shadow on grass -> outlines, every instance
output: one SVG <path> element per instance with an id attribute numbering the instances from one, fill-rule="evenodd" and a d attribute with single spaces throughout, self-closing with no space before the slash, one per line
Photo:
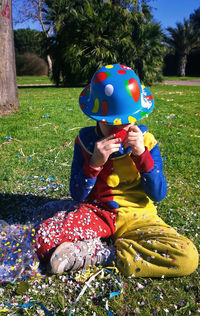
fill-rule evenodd
<path id="1" fill-rule="evenodd" d="M 28 88 L 53 88 L 60 87 L 53 84 L 18 84 L 17 88 L 19 89 Z"/>
<path id="2" fill-rule="evenodd" d="M 64 85 L 48 84 L 19 84 L 16 86 L 20 89 L 27 88 L 84 88 L 87 84 L 83 85 L 85 84 L 68 84 Z"/>
<path id="3" fill-rule="evenodd" d="M 4 220 L 9 224 L 21 223 L 19 224 L 31 223 L 35 225 L 44 220 L 52 216 L 59 211 L 64 210 L 69 210 L 71 203 L 70 199 L 61 200 L 57 199 L 50 199 L 46 197 L 38 196 L 30 194 L 25 195 L 19 194 L 0 194 L 0 220 Z"/>

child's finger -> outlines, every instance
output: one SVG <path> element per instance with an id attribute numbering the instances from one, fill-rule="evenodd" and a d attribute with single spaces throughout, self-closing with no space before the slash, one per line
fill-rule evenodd
<path id="1" fill-rule="evenodd" d="M 130 126 L 130 127 L 128 131 L 131 132 L 136 132 L 136 133 L 140 132 L 140 130 L 138 126 L 137 125 L 134 125 Z"/>
<path id="2" fill-rule="evenodd" d="M 119 151 L 119 147 L 113 147 L 111 148 L 109 153 L 111 154 L 115 152 L 118 152 Z"/>
<path id="3" fill-rule="evenodd" d="M 140 136 L 140 132 L 138 132 L 130 131 L 127 135 L 127 137 L 139 137 Z"/>
<path id="4" fill-rule="evenodd" d="M 126 147 L 128 146 L 126 145 L 130 146 L 135 145 L 139 140 L 138 136 L 130 136 L 128 137 L 127 137 L 123 143 L 123 146 Z"/>
<path id="5" fill-rule="evenodd" d="M 126 148 L 130 146 L 133 147 L 134 144 L 129 142 L 124 142 L 123 145 L 124 148 Z"/>
<path id="6" fill-rule="evenodd" d="M 106 143 L 111 144 L 119 144 L 121 142 L 121 138 L 113 138 L 111 139 L 106 141 Z"/>
<path id="7" fill-rule="evenodd" d="M 134 143 L 138 140 L 138 136 L 129 136 L 124 140 L 123 145 L 124 145 L 128 143 L 131 144 L 129 143 Z"/>
<path id="8" fill-rule="evenodd" d="M 107 147 L 106 145 L 105 150 L 109 151 L 110 150 L 114 149 L 118 150 L 120 146 L 120 143 L 116 144 L 107 144 Z"/>
<path id="9" fill-rule="evenodd" d="M 108 136 L 103 138 L 103 139 L 101 140 L 106 141 L 109 140 L 107 141 L 114 139 L 115 139 L 115 134 L 112 134 Z"/>
<path id="10" fill-rule="evenodd" d="M 130 139 L 138 139 L 139 137 L 140 136 L 136 133 L 132 133 L 128 135 L 125 140 Z"/>

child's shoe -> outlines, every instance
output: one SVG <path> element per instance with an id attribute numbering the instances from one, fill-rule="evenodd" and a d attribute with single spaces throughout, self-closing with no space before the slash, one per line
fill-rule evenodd
<path id="1" fill-rule="evenodd" d="M 115 246 L 110 246 L 104 245 L 98 238 L 93 240 L 78 241 L 77 243 L 65 242 L 59 245 L 56 249 L 52 255 L 50 259 L 50 263 L 49 272 L 54 274 L 58 273 L 62 273 L 65 271 L 77 271 L 81 268 L 85 268 L 91 265 L 111 265 L 115 257 Z"/>

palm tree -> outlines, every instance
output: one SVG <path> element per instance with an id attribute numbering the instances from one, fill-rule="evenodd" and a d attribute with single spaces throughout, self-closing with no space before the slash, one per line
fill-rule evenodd
<path id="1" fill-rule="evenodd" d="M 0 47 L 0 113 L 4 114 L 14 110 L 19 107 L 17 91 L 16 76 L 15 62 L 14 45 L 12 24 L 11 5 L 11 0 L 5 0 L 0 2 L 0 38 L 1 42 Z"/>
<path id="2" fill-rule="evenodd" d="M 62 10 L 61 14 L 62 15 L 56 16 L 60 5 L 56 6 L 56 1 L 53 2 L 53 15 L 52 19 L 57 19 L 56 28 L 54 32 L 55 36 L 52 40 L 53 44 L 54 68 L 54 79 L 58 85 L 60 73 L 64 83 L 75 83 L 86 82 L 98 68 L 107 63 L 119 63 L 127 65 L 134 68 L 144 82 L 149 83 L 160 79 L 162 72 L 164 45 L 161 44 L 162 36 L 160 25 L 151 22 L 152 17 L 148 6 L 144 0 L 141 7 L 138 0 L 124 1 L 83 0 L 81 1 L 75 0 L 71 4 L 66 11 Z M 130 5 L 130 11 L 126 8 Z"/>
<path id="3" fill-rule="evenodd" d="M 65 83 L 70 82 L 86 82 L 98 68 L 107 63 L 125 62 L 125 58 L 132 53 L 131 47 L 133 46 L 131 40 L 130 23 L 128 23 L 129 15 L 126 9 L 112 5 L 110 2 L 106 3 L 96 0 L 84 0 L 81 5 L 71 8 L 63 22 L 59 30 L 57 28 L 56 33 L 54 49 L 55 63 L 54 63 L 56 75 L 59 74 L 58 67 L 62 73 L 62 77 Z"/>
<path id="4" fill-rule="evenodd" d="M 195 30 L 199 32 L 200 32 L 200 7 L 193 12 L 195 13 L 190 14 L 190 21 L 194 27 Z"/>
<path id="5" fill-rule="evenodd" d="M 191 22 L 185 19 L 183 23 L 178 23 L 176 24 L 176 28 L 168 27 L 167 30 L 169 32 L 169 36 L 165 36 L 165 41 L 173 50 L 177 55 L 179 59 L 178 68 L 178 75 L 183 76 L 185 76 L 185 71 L 187 62 L 187 58 L 191 51 L 195 48 L 199 47 L 200 43 L 200 40 L 199 33 L 195 31 L 193 26 Z"/>
<path id="6" fill-rule="evenodd" d="M 161 81 L 162 77 L 163 59 L 166 52 L 166 47 L 162 42 L 163 34 L 159 23 L 152 22 L 153 17 L 151 13 L 151 9 L 144 1 L 141 7 L 141 12 L 138 7 L 132 11 L 132 18 L 131 22 L 132 32 L 132 41 L 136 50 L 132 53 L 132 58 L 136 71 L 143 82 L 148 85 L 156 81 Z"/>

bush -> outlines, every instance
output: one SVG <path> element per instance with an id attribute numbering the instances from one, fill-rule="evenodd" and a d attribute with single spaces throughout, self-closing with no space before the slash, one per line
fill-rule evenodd
<path id="1" fill-rule="evenodd" d="M 48 75 L 48 66 L 45 60 L 33 53 L 27 53 L 29 52 L 22 54 L 17 54 L 16 57 L 16 68 L 17 76 L 21 76 L 30 75 L 37 76 Z"/>
<path id="2" fill-rule="evenodd" d="M 134 5 L 130 11 L 123 7 L 116 5 L 114 1 L 84 0 L 86 1 L 73 1 L 72 7 L 63 14 L 55 23 L 57 27 L 54 36 L 51 40 L 51 55 L 53 58 L 53 79 L 58 85 L 61 81 L 64 84 L 83 84 L 89 82 L 94 72 L 104 65 L 117 63 L 126 65 L 134 69 L 143 83 L 149 85 L 162 79 L 163 57 L 165 55 L 166 49 L 161 41 L 163 36 L 160 25 L 152 22 L 152 19 L 150 7 L 143 3 L 141 11 L 138 6 Z M 52 7 L 52 15 L 56 8 Z M 53 6 L 55 1 L 51 1 Z M 128 1 L 122 1 L 124 4 Z M 53 15 L 52 20 L 56 17 Z"/>

